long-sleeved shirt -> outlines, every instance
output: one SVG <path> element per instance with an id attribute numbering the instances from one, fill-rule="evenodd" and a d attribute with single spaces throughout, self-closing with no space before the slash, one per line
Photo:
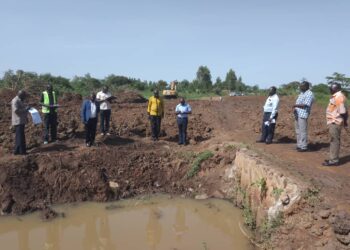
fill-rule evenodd
<path id="1" fill-rule="evenodd" d="M 179 114 L 177 114 L 177 117 L 182 118 L 187 118 L 188 116 L 188 112 L 189 114 L 192 110 L 191 111 L 191 107 L 190 105 L 186 103 L 182 105 L 181 103 L 176 106 L 175 112 L 179 112 Z"/>
<path id="2" fill-rule="evenodd" d="M 148 103 L 148 107 L 147 111 L 150 115 L 155 116 L 163 116 L 164 112 L 164 103 L 163 99 L 159 97 L 157 98 L 153 96 L 152 95 L 149 99 Z"/>
<path id="3" fill-rule="evenodd" d="M 273 119 L 278 111 L 279 103 L 279 98 L 277 94 L 275 94 L 273 95 L 268 97 L 263 108 L 265 113 L 270 112 L 271 112 L 270 119 Z"/>
<path id="4" fill-rule="evenodd" d="M 305 108 L 295 108 L 295 112 L 297 117 L 301 118 L 306 119 L 309 117 L 311 110 L 312 105 L 314 100 L 314 96 L 310 89 L 306 91 L 301 93 L 300 93 L 296 101 L 296 104 L 299 105 L 305 105 Z"/>

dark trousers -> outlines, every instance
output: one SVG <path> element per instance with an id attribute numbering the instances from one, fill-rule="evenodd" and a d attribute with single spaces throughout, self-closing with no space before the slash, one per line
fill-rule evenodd
<path id="1" fill-rule="evenodd" d="M 15 125 L 15 144 L 14 153 L 15 155 L 22 154 L 26 154 L 26 150 L 25 133 L 25 125 L 23 124 L 19 125 Z"/>
<path id="2" fill-rule="evenodd" d="M 100 127 L 101 133 L 107 133 L 109 131 L 110 123 L 111 111 L 110 109 L 108 110 L 100 110 Z"/>
<path id="3" fill-rule="evenodd" d="M 158 138 L 160 134 L 161 121 L 161 117 L 159 116 L 150 116 L 151 127 L 152 133 L 152 138 L 154 139 L 158 139 Z"/>
<path id="4" fill-rule="evenodd" d="M 179 144 L 186 144 L 187 134 L 187 130 L 188 118 L 181 118 L 177 117 L 177 121 L 179 132 Z"/>
<path id="5" fill-rule="evenodd" d="M 50 113 L 44 114 L 44 127 L 45 125 L 44 134 L 44 141 L 49 141 L 49 132 L 51 135 L 51 139 L 52 141 L 56 141 L 57 139 L 57 113 L 55 112 Z"/>
<path id="6" fill-rule="evenodd" d="M 266 121 L 269 121 L 271 114 L 271 112 L 264 112 L 263 120 L 262 125 L 262 134 L 260 140 L 261 141 L 268 142 L 272 142 L 274 135 L 274 134 L 276 123 L 271 123 L 268 125 L 265 124 Z M 277 120 L 278 114 L 276 114 L 274 118 L 276 120 Z"/>
<path id="7" fill-rule="evenodd" d="M 94 143 L 95 139 L 97 124 L 97 118 L 90 118 L 86 124 L 85 125 L 85 130 L 86 134 L 85 138 L 85 142 L 90 144 L 92 145 Z"/>

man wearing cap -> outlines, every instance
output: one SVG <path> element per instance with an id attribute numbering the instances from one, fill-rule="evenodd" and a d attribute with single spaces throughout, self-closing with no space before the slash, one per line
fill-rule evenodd
<path id="1" fill-rule="evenodd" d="M 310 114 L 312 105 L 314 100 L 314 96 L 310 89 L 311 84 L 307 81 L 303 81 L 299 87 L 301 92 L 298 97 L 294 106 L 293 105 L 295 120 L 295 128 L 297 140 L 297 148 L 296 148 L 298 152 L 304 152 L 308 151 L 308 118 Z"/>
<path id="2" fill-rule="evenodd" d="M 15 130 L 15 143 L 14 154 L 17 155 L 25 155 L 26 153 L 25 131 L 25 125 L 27 122 L 28 109 L 30 109 L 25 105 L 24 101 L 26 97 L 27 96 L 25 91 L 21 90 L 20 90 L 15 98 L 13 98 L 11 102 L 12 114 L 12 126 L 14 126 Z"/>
<path id="3" fill-rule="evenodd" d="M 163 99 L 159 96 L 159 92 L 160 91 L 156 90 L 153 93 L 155 94 L 149 98 L 148 103 L 148 107 L 147 111 L 151 125 L 152 140 L 154 141 L 158 140 L 160 132 L 161 120 L 164 116 L 164 103 Z"/>
<path id="4" fill-rule="evenodd" d="M 44 116 L 44 144 L 48 144 L 49 140 L 49 134 L 51 134 L 51 141 L 53 142 L 57 141 L 57 106 L 58 108 L 57 101 L 57 97 L 55 91 L 53 91 L 53 88 L 51 84 L 47 84 L 47 90 L 42 92 L 40 104 L 42 105 L 42 112 Z"/>
<path id="5" fill-rule="evenodd" d="M 347 121 L 348 115 L 347 110 L 345 105 L 346 101 L 346 97 L 341 90 L 341 85 L 335 82 L 331 83 L 330 90 L 331 95 L 332 93 L 326 112 L 327 125 L 329 130 L 330 138 L 330 145 L 329 160 L 324 160 L 323 166 L 335 166 L 339 165 L 339 153 L 340 149 L 341 133 L 342 127 L 347 127 Z"/>
<path id="6" fill-rule="evenodd" d="M 273 140 L 276 123 L 276 122 L 278 115 L 279 98 L 277 94 L 276 93 L 277 90 L 275 86 L 271 86 L 269 90 L 269 95 L 267 99 L 263 108 L 264 112 L 262 126 L 262 133 L 260 139 L 256 142 L 262 143 L 271 144 Z"/>
<path id="7" fill-rule="evenodd" d="M 109 131 L 111 114 L 111 108 L 110 99 L 112 96 L 107 86 L 104 86 L 102 90 L 103 91 L 98 92 L 96 98 L 96 99 L 100 104 L 100 125 L 101 135 L 110 135 Z"/>

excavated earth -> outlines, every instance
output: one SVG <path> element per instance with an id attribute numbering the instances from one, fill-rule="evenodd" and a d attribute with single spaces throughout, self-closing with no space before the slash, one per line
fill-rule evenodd
<path id="1" fill-rule="evenodd" d="M 229 166 L 233 164 L 239 147 L 228 147 L 229 143 L 234 142 L 256 154 L 258 158 L 271 164 L 271 171 L 276 166 L 286 178 L 296 178 L 304 187 L 302 197 L 293 208 L 284 214 L 284 224 L 273 231 L 268 246 L 277 249 L 350 249 L 350 139 L 346 130 L 342 133 L 341 166 L 334 168 L 326 168 L 321 166 L 322 161 L 327 158 L 329 143 L 324 107 L 314 105 L 309 123 L 310 152 L 300 153 L 295 150 L 294 120 L 292 114 L 293 97 L 282 97 L 276 132 L 275 143 L 270 145 L 256 144 L 255 140 L 259 137 L 263 106 L 265 97 L 227 97 L 220 101 L 216 99 L 189 101 L 193 109 L 188 128 L 189 145 L 183 146 L 177 145 L 177 130 L 174 110 L 177 100 L 165 100 L 166 113 L 162 123 L 161 139 L 155 143 L 150 140 L 150 128 L 146 113 L 147 101 L 136 93 L 128 92 L 118 93 L 112 107 L 111 136 L 105 137 L 97 134 L 96 145 L 90 148 L 84 147 L 84 133 L 79 114 L 82 96 L 67 94 L 61 97 L 59 102 L 64 105 L 59 111 L 59 142 L 42 145 L 42 126 L 26 125 L 26 136 L 29 155 L 16 157 L 11 154 L 14 137 L 10 124 L 11 117 L 10 102 L 16 93 L 9 90 L 1 90 L 0 95 L 0 197 L 1 211 L 3 215 L 19 215 L 38 210 L 42 210 L 44 219 L 56 215 L 49 207 L 53 204 L 86 201 L 108 201 L 158 193 L 164 193 L 201 198 L 211 197 L 228 198 L 221 190 L 225 172 Z M 200 172 L 194 178 L 186 178 L 187 173 L 191 167 L 197 154 L 209 149 L 214 156 L 202 163 Z M 38 96 L 31 95 L 28 101 L 30 105 L 38 108 Z M 241 206 L 241 202 L 233 197 L 234 204 Z"/>

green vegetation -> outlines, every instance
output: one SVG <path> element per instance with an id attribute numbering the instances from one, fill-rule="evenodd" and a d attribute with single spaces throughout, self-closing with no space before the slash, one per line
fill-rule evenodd
<path id="1" fill-rule="evenodd" d="M 195 176 L 200 170 L 200 166 L 202 162 L 210 158 L 214 155 L 212 152 L 207 150 L 202 152 L 197 155 L 190 169 L 187 173 L 186 176 L 187 178 L 191 178 Z"/>
<path id="2" fill-rule="evenodd" d="M 260 197 L 261 201 L 264 197 L 266 197 L 267 190 L 267 186 L 266 179 L 265 178 L 261 178 L 255 182 L 251 184 L 253 186 L 257 186 L 259 188 L 260 192 Z"/>
<path id="3" fill-rule="evenodd" d="M 306 192 L 304 193 L 302 197 L 312 206 L 317 206 L 321 201 L 320 194 L 319 196 L 320 190 L 320 189 L 316 187 L 311 187 L 313 188 L 308 188 Z"/>
<path id="4" fill-rule="evenodd" d="M 264 222 L 260 225 L 259 230 L 260 233 L 263 239 L 266 240 L 270 239 L 271 236 L 274 231 L 280 226 L 284 223 L 283 213 L 279 213 L 278 215 L 270 220 L 269 220 L 266 218 Z"/>
<path id="5" fill-rule="evenodd" d="M 284 190 L 283 189 L 274 187 L 272 193 L 272 194 L 275 198 L 277 200 L 283 192 Z"/>

